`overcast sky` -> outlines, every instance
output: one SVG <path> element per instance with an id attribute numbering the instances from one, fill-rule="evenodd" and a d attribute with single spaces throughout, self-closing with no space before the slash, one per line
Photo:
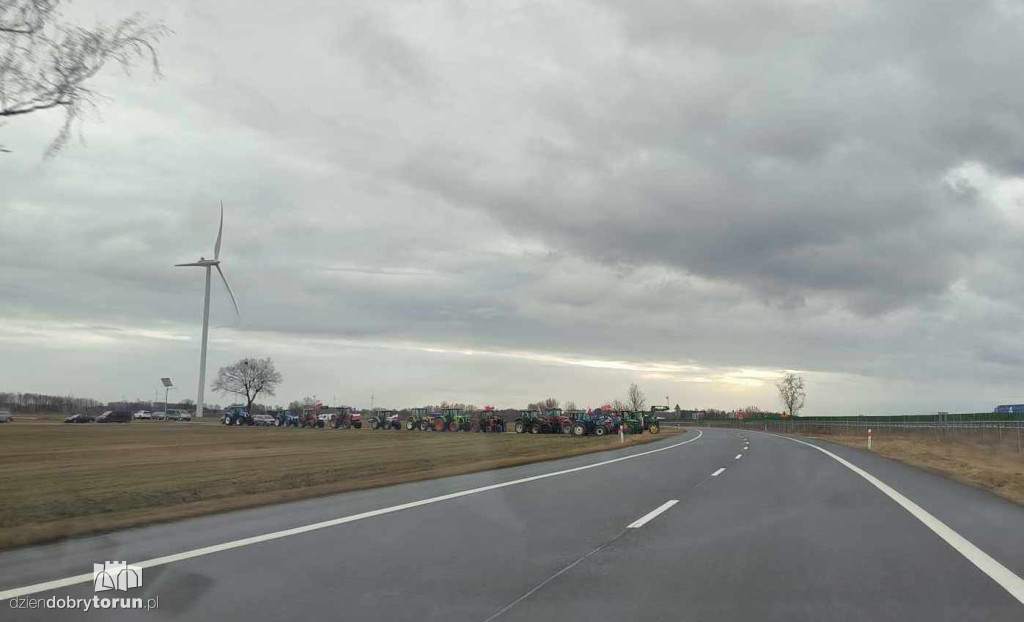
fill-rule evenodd
<path id="1" fill-rule="evenodd" d="M 797 370 L 807 378 L 807 415 L 990 410 L 997 403 L 1024 402 L 1024 83 L 1024 12 L 1016 2 L 592 1 L 115 2 L 78 0 L 67 13 L 84 24 L 114 20 L 137 6 L 175 31 L 159 48 L 164 77 L 108 70 L 96 84 L 108 98 L 56 160 L 42 159 L 60 115 L 31 115 L 0 126 L 0 142 L 14 153 L 0 155 L 0 390 L 70 393 L 106 399 L 151 398 L 161 376 L 173 376 L 180 397 L 196 397 L 203 272 L 171 266 L 212 254 L 220 199 L 225 204 L 223 267 L 242 308 L 237 324 L 224 288 L 214 282 L 208 374 L 242 356 L 272 356 L 285 380 L 272 404 L 312 395 L 349 404 L 405 406 L 447 400 L 516 407 L 548 395 L 596 406 L 638 381 L 654 402 L 691 407 L 779 407 L 773 384 L 780 369 Z"/>

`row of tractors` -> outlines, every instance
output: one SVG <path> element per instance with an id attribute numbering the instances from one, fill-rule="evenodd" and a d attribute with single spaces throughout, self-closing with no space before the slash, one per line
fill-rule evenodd
<path id="1" fill-rule="evenodd" d="M 574 436 L 584 436 L 591 435 L 600 436 L 622 432 L 628 434 L 640 434 L 646 431 L 652 434 L 657 434 L 661 431 L 657 412 L 663 412 L 664 407 L 655 407 L 650 411 L 615 411 L 598 409 L 593 411 L 549 409 L 542 412 L 526 410 L 522 410 L 514 422 L 515 433 L 529 433 L 533 434 L 550 433 L 570 434 Z"/>
<path id="2" fill-rule="evenodd" d="M 654 407 L 649 411 L 575 410 L 549 409 L 541 411 L 521 410 L 510 425 L 516 434 L 563 434 L 577 436 L 615 434 L 621 432 L 625 434 L 660 433 L 659 413 L 666 407 Z M 367 415 L 368 425 L 375 430 L 400 430 L 417 431 L 505 433 L 509 424 L 491 407 L 470 414 L 458 408 L 447 408 L 437 412 L 429 412 L 423 408 L 414 408 L 405 419 L 401 421 L 397 410 L 375 409 Z M 354 412 L 351 408 L 325 409 L 318 404 L 303 409 L 302 413 L 282 412 L 275 415 L 249 415 L 243 408 L 231 408 L 223 414 L 222 423 L 228 425 L 270 425 L 280 427 L 349 429 L 364 427 L 364 413 Z"/>

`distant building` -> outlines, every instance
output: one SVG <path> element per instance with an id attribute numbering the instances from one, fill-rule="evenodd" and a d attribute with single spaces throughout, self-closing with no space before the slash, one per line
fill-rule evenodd
<path id="1" fill-rule="evenodd" d="M 1005 414 L 1024 413 L 1024 404 L 1017 404 L 1013 405 L 1000 405 L 996 407 L 994 412 L 998 414 Z"/>

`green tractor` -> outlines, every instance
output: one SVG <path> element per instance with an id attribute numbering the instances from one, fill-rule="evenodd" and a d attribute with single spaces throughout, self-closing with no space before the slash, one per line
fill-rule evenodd
<path id="1" fill-rule="evenodd" d="M 461 409 L 455 408 L 445 408 L 440 415 L 435 418 L 433 423 L 435 431 L 447 431 L 451 432 L 466 431 L 470 431 L 472 426 L 470 419 Z"/>
<path id="2" fill-rule="evenodd" d="M 643 412 L 627 411 L 622 411 L 617 413 L 619 418 L 622 431 L 627 434 L 642 434 L 644 429 Z"/>
<path id="3" fill-rule="evenodd" d="M 417 430 L 422 431 L 427 431 L 432 429 L 432 417 L 428 415 L 426 409 L 422 408 L 413 408 L 405 422 L 405 429 L 411 431 Z"/>
<path id="4" fill-rule="evenodd" d="M 653 434 L 658 434 L 660 431 L 660 423 L 661 418 L 656 413 L 665 412 L 669 410 L 668 406 L 652 406 L 649 412 L 644 415 L 644 429 Z"/>
<path id="5" fill-rule="evenodd" d="M 661 412 L 658 407 L 653 407 L 650 412 L 634 411 L 623 411 L 621 414 L 621 424 L 624 432 L 632 434 L 642 434 L 645 430 L 651 434 L 658 434 L 660 431 L 659 417 L 654 413 Z"/>
<path id="6" fill-rule="evenodd" d="M 551 431 L 548 421 L 541 414 L 536 411 L 530 410 L 521 410 L 518 417 L 514 420 L 514 429 L 517 434 L 529 433 L 534 434 L 538 434 Z"/>

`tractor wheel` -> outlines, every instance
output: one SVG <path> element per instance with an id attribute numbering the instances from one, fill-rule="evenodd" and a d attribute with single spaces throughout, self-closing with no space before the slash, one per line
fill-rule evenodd
<path id="1" fill-rule="evenodd" d="M 236 418 L 235 424 L 239 426 L 243 425 L 244 420 L 242 418 L 238 418 L 237 420 Z"/>
<path id="2" fill-rule="evenodd" d="M 496 433 L 504 433 L 506 430 L 505 424 L 502 422 L 503 423 L 498 423 L 493 427 L 493 431 Z"/>
<path id="3" fill-rule="evenodd" d="M 470 426 L 470 431 L 473 432 L 479 432 L 484 431 L 479 423 L 474 422 Z"/>
<path id="4" fill-rule="evenodd" d="M 443 432 L 446 428 L 445 424 L 443 420 L 437 420 L 434 425 L 435 432 L 436 431 Z"/>
<path id="5" fill-rule="evenodd" d="M 581 423 L 576 423 L 572 428 L 572 434 L 575 436 L 582 436 L 586 435 L 586 427 Z"/>
<path id="6" fill-rule="evenodd" d="M 595 435 L 600 436 L 604 436 L 608 430 L 602 425 L 595 427 Z"/>
<path id="7" fill-rule="evenodd" d="M 449 423 L 448 427 L 448 431 L 451 432 L 458 432 L 460 429 L 459 423 L 454 421 L 453 421 Z"/>
<path id="8" fill-rule="evenodd" d="M 653 424 L 650 424 L 648 430 L 650 434 L 657 434 L 660 432 L 660 428 L 659 424 L 655 423 L 651 423 Z"/>
<path id="9" fill-rule="evenodd" d="M 350 429 L 352 426 L 352 422 L 347 420 L 346 421 L 342 421 L 341 426 L 344 429 Z"/>
<path id="10" fill-rule="evenodd" d="M 375 430 L 377 430 L 379 427 L 378 421 L 376 419 L 372 419 L 374 420 L 371 420 L 371 428 Z"/>
<path id="11" fill-rule="evenodd" d="M 563 422 L 561 428 L 561 433 L 566 434 L 571 434 L 573 430 L 573 424 L 568 422 Z"/>
<path id="12" fill-rule="evenodd" d="M 322 429 L 326 426 L 325 425 L 323 420 L 318 420 L 317 423 L 317 427 L 321 429 Z"/>
<path id="13" fill-rule="evenodd" d="M 419 430 L 424 432 L 429 431 L 430 427 L 427 421 L 421 421 L 419 424 Z"/>
<path id="14" fill-rule="evenodd" d="M 516 434 L 522 434 L 526 432 L 526 427 L 524 421 L 516 421 L 514 427 Z"/>
<path id="15" fill-rule="evenodd" d="M 530 433 L 533 434 L 539 434 L 543 431 L 542 425 L 538 423 L 534 423 L 531 427 L 530 429 Z"/>
<path id="16" fill-rule="evenodd" d="M 415 429 L 415 421 L 411 419 L 406 421 L 406 427 L 407 431 L 411 431 Z"/>

